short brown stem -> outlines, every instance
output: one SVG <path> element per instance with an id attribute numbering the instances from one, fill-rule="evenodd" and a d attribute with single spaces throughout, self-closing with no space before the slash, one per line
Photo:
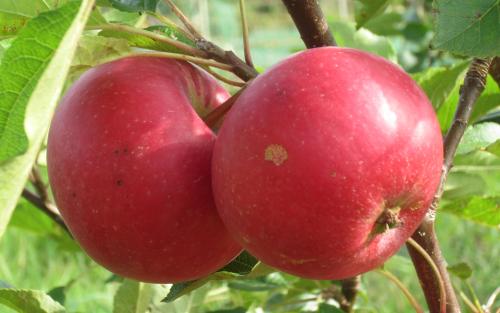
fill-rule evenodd
<path id="1" fill-rule="evenodd" d="M 359 275 L 347 279 L 341 280 L 341 291 L 343 295 L 344 301 L 341 301 L 340 306 L 343 311 L 348 313 L 353 312 L 353 309 L 356 298 L 359 291 L 360 285 L 361 280 Z"/>

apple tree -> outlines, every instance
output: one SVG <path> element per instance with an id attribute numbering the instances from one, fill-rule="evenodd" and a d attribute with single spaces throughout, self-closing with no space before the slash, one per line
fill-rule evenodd
<path id="1" fill-rule="evenodd" d="M 500 4 L 499 0 L 416 1 L 220 0 L 174 1 L 109 0 L 5 1 L 0 4 L 0 312 L 134 312 L 139 313 L 186 312 L 376 312 L 487 313 L 500 312 L 500 242 Z"/>

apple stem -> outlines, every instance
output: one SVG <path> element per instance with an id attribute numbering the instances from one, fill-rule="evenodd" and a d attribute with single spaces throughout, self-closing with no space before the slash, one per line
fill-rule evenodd
<path id="1" fill-rule="evenodd" d="M 248 66 L 254 67 L 252 60 L 249 39 L 248 24 L 246 15 L 245 4 L 245 0 L 240 0 L 239 2 L 240 8 L 240 12 L 242 24 L 243 42 L 244 46 L 244 50 L 245 60 Z"/>
<path id="2" fill-rule="evenodd" d="M 210 112 L 203 118 L 203 120 L 207 126 L 214 130 L 214 129 L 218 123 L 222 118 L 231 108 L 237 99 L 245 89 L 248 85 L 248 83 L 247 83 L 236 93 L 226 100 L 226 101 Z"/>
<path id="3" fill-rule="evenodd" d="M 282 0 L 293 20 L 307 48 L 313 48 L 325 46 L 337 46 L 336 42 L 330 30 L 318 0 Z"/>
<path id="4" fill-rule="evenodd" d="M 206 71 L 218 80 L 223 82 L 229 85 L 237 87 L 242 87 L 246 85 L 246 83 L 245 82 L 237 81 L 230 79 L 214 71 L 209 67 L 207 66 L 203 66 L 204 70 Z"/>
<path id="5" fill-rule="evenodd" d="M 388 271 L 383 269 L 379 269 L 375 272 L 379 273 L 384 276 L 390 280 L 401 290 L 408 300 L 414 309 L 416 313 L 424 313 L 423 309 L 418 302 L 407 288 L 395 275 Z"/>
<path id="6" fill-rule="evenodd" d="M 461 312 L 459 304 L 446 267 L 446 262 L 443 257 L 435 231 L 435 217 L 437 208 L 444 189 L 444 185 L 451 166 L 459 143 L 465 131 L 472 112 L 473 106 L 485 88 L 486 80 L 492 59 L 474 59 L 469 67 L 468 71 L 464 79 L 464 83 L 460 89 L 460 95 L 454 119 L 452 124 L 444 140 L 444 159 L 440 184 L 426 216 L 421 224 L 412 236 L 413 240 L 421 246 L 431 257 L 440 272 L 446 293 L 447 298 L 446 309 L 448 313 L 457 313 Z M 441 304 L 439 301 L 439 297 L 436 293 L 436 289 L 439 285 L 434 275 L 432 267 L 412 245 L 407 243 L 407 247 L 413 262 L 428 305 L 431 313 L 441 312 Z"/>

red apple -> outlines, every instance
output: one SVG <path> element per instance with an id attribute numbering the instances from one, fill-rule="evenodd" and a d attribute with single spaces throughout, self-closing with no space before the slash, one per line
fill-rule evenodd
<path id="1" fill-rule="evenodd" d="M 66 94 L 59 106 L 51 125 L 48 142 L 48 168 L 50 181 L 57 205 L 72 234 L 86 252 L 96 261 L 111 271 L 123 276 L 147 282 L 176 282 L 196 279 L 211 273 L 227 263 L 242 249 L 231 239 L 217 214 L 211 190 L 211 157 L 215 136 L 196 113 L 193 106 L 201 116 L 228 98 L 228 93 L 206 74 L 188 63 L 163 58 L 129 57 L 99 66 L 85 73 Z"/>
<path id="2" fill-rule="evenodd" d="M 258 77 L 241 95 L 223 123 L 214 150 L 212 169 L 214 194 L 219 213 L 231 233 L 251 253 L 266 263 L 286 272 L 312 279 L 340 279 L 366 272 L 380 265 L 393 255 L 414 231 L 424 216 L 439 182 L 443 148 L 441 134 L 434 111 L 426 96 L 411 78 L 395 65 L 379 57 L 353 49 L 328 47 L 309 50 L 293 55 Z"/>

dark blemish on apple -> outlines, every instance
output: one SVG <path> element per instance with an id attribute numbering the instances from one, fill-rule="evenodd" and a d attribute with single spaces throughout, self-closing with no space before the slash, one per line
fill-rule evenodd
<path id="1" fill-rule="evenodd" d="M 74 192 L 70 195 L 74 198 L 76 198 L 76 193 Z"/>
<path id="2" fill-rule="evenodd" d="M 266 161 L 270 161 L 274 163 L 275 165 L 279 166 L 283 164 L 288 158 L 288 154 L 284 147 L 280 145 L 276 144 L 271 144 L 265 149 L 264 154 L 264 158 Z"/>
<path id="3" fill-rule="evenodd" d="M 116 183 L 117 186 L 122 186 L 123 185 L 123 181 L 121 180 L 117 180 Z"/>
<path id="4" fill-rule="evenodd" d="M 337 175 L 338 174 L 334 171 L 333 170 L 330 174 L 331 177 L 336 177 Z"/>
<path id="5" fill-rule="evenodd" d="M 114 152 L 115 155 L 118 155 L 119 153 L 119 149 L 115 149 Z"/>

